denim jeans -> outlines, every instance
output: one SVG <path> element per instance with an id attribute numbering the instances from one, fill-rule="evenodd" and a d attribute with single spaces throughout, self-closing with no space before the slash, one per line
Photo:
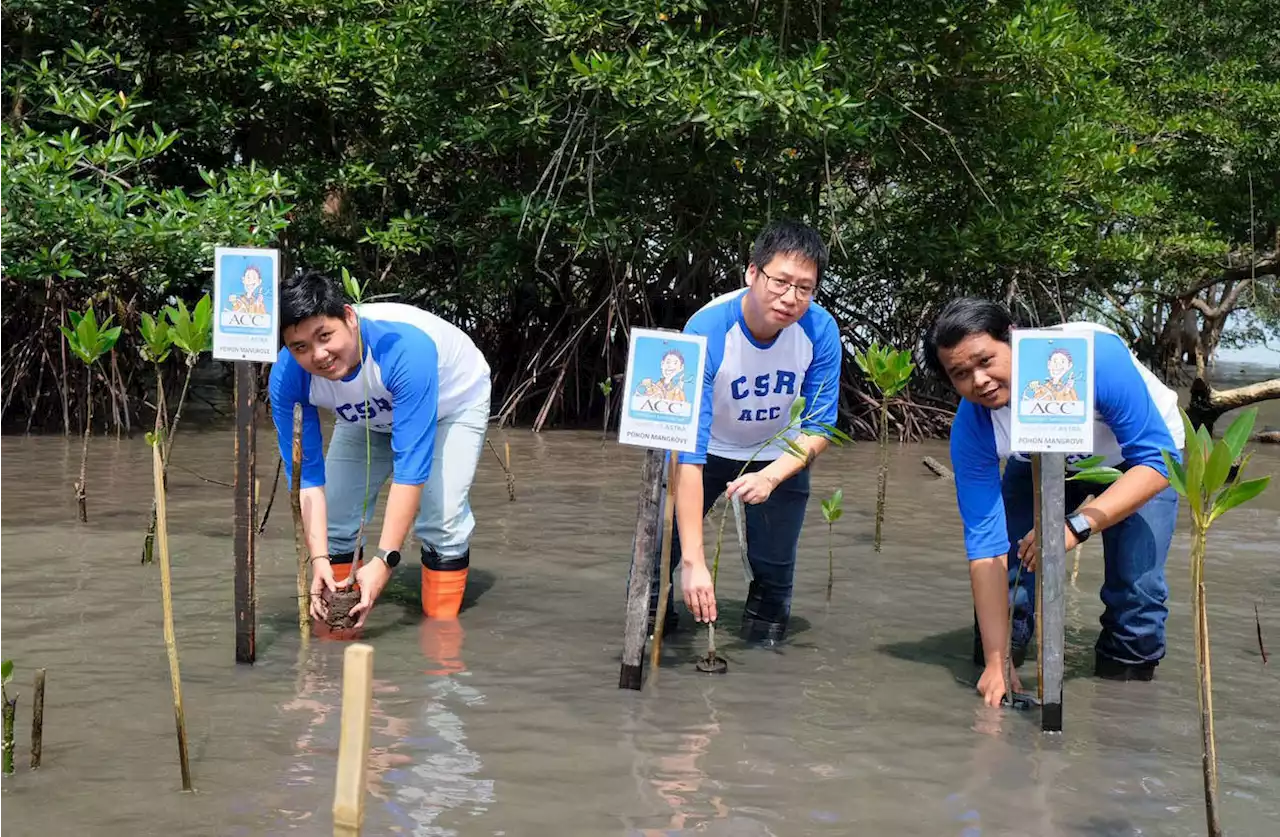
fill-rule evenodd
<path id="1" fill-rule="evenodd" d="M 798 543 L 810 492 L 810 471 L 803 469 L 776 487 L 766 502 L 759 504 L 744 504 L 747 554 L 754 578 L 748 598 L 748 614 L 763 621 L 785 625 L 789 618 Z M 738 477 L 745 463 L 709 455 L 703 469 L 703 513 L 704 517 L 728 484 Z M 719 572 L 735 571 L 740 564 L 734 520 L 725 520 Z M 678 524 L 673 524 L 671 556 L 671 573 L 673 578 L 681 556 Z M 656 582 L 651 589 L 650 614 L 656 614 L 659 586 Z M 759 471 L 772 463 L 758 460 L 746 467 L 748 473 Z M 707 543 L 704 550 L 709 569 L 714 557 L 714 542 Z M 655 559 L 654 579 L 660 579 L 660 548 Z M 724 513 L 732 517 L 732 508 L 724 508 Z M 672 602 L 680 594 L 673 589 Z"/>
<path id="2" fill-rule="evenodd" d="M 423 490 L 413 530 L 426 551 L 447 559 L 461 557 L 467 552 L 475 523 L 468 496 L 483 448 L 489 417 L 489 398 L 438 420 L 431 471 Z M 336 423 L 325 459 L 329 550 L 333 554 L 354 552 L 366 495 L 366 458 L 368 462 L 368 488 L 364 543 L 377 542 L 377 531 L 372 525 L 379 492 L 394 470 L 390 433 L 368 432 L 369 452 L 367 457 L 365 427 Z"/>
<path id="3" fill-rule="evenodd" d="M 1097 653 L 1123 664 L 1139 664 L 1159 661 L 1165 655 L 1165 631 L 1168 591 L 1164 570 L 1176 523 L 1179 496 L 1168 486 L 1129 517 L 1101 532 L 1105 573 L 1100 596 L 1104 605 L 1100 633 L 1095 646 Z M 1017 542 L 1034 527 L 1034 498 L 1031 463 L 1010 458 L 1001 482 L 1010 541 L 1009 578 L 1013 608 L 1013 644 L 1026 647 L 1034 636 L 1035 574 L 1022 570 L 1016 590 L 1013 581 L 1017 574 Z M 1066 510 L 1068 514 L 1082 503 L 1087 495 L 1099 493 L 1101 485 L 1070 481 L 1066 483 Z"/>

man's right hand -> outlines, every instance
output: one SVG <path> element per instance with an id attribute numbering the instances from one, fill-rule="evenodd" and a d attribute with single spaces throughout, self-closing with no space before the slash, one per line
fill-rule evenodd
<path id="1" fill-rule="evenodd" d="M 682 587 L 685 601 L 697 622 L 714 622 L 716 618 L 716 602 L 710 572 L 704 560 L 682 561 Z"/>
<path id="2" fill-rule="evenodd" d="M 310 612 L 313 619 L 323 620 L 327 619 L 328 608 L 327 603 L 327 594 L 335 591 L 336 584 L 330 559 L 325 558 L 317 558 L 311 562 L 313 576 L 310 591 Z"/>
<path id="3" fill-rule="evenodd" d="M 987 664 L 977 684 L 977 690 L 983 696 L 985 705 L 989 706 L 998 707 L 1006 693 L 1004 678 L 1004 660 L 1002 656 L 994 659 Z M 1010 671 L 1010 688 L 1015 692 L 1020 692 L 1022 687 L 1015 669 Z"/>

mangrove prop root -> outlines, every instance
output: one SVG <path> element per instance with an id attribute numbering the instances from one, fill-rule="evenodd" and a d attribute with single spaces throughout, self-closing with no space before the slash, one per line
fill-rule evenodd
<path id="1" fill-rule="evenodd" d="M 33 700 L 33 711 L 31 741 L 30 764 L 31 769 L 36 769 L 40 767 L 42 755 L 43 718 L 44 708 L 46 669 L 42 668 L 36 671 L 34 679 Z"/>

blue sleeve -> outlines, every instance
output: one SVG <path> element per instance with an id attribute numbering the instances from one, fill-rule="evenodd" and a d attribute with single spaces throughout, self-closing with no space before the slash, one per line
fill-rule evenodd
<path id="1" fill-rule="evenodd" d="M 723 306 L 699 312 L 691 318 L 684 329 L 684 333 L 701 335 L 707 337 L 707 354 L 702 383 L 702 390 L 696 448 L 693 453 L 681 453 L 679 462 L 683 464 L 705 464 L 714 414 L 714 384 L 716 376 L 723 360 L 726 330 Z"/>
<path id="2" fill-rule="evenodd" d="M 1099 332 L 1095 337 L 1095 392 L 1097 413 L 1112 431 L 1120 445 L 1123 457 L 1128 465 L 1147 465 L 1167 478 L 1168 474 L 1162 454 L 1167 449 L 1181 463 L 1181 454 L 1128 348 L 1118 336 Z"/>
<path id="3" fill-rule="evenodd" d="M 955 478 L 956 493 L 963 526 L 966 551 L 969 561 L 1006 555 L 1010 548 L 1001 485 L 1000 462 L 989 412 L 962 399 L 951 429 L 950 452 Z"/>
<path id="4" fill-rule="evenodd" d="M 805 399 L 805 413 L 812 417 L 803 422 L 802 430 L 822 431 L 821 425 L 834 426 L 837 420 L 843 350 L 837 325 L 829 314 L 820 318 L 816 333 L 810 335 L 813 345 L 813 356 L 801 388 L 801 394 Z"/>
<path id="5" fill-rule="evenodd" d="M 309 403 L 310 376 L 293 358 L 286 349 L 282 349 L 270 372 L 269 387 L 273 421 L 277 433 L 278 445 L 287 487 L 292 485 L 292 445 L 294 404 L 303 404 L 302 461 L 301 488 L 323 487 L 325 483 L 325 470 L 322 438 L 318 410 Z"/>
<path id="6" fill-rule="evenodd" d="M 393 484 L 420 485 L 426 482 L 431 472 L 438 415 L 438 352 L 435 342 L 425 333 L 413 327 L 389 332 L 377 340 L 372 347 L 373 355 L 381 370 L 383 383 L 391 394 L 394 414 L 391 438 L 393 457 Z"/>

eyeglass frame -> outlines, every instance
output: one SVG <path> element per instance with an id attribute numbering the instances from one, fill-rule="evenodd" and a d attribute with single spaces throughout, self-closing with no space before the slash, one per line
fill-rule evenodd
<path id="1" fill-rule="evenodd" d="M 759 274 L 765 277 L 767 283 L 781 283 L 785 289 L 781 291 L 775 291 L 766 283 L 766 290 L 780 297 L 785 296 L 788 290 L 795 289 L 797 301 L 807 301 L 812 299 L 816 294 L 818 288 L 817 283 L 811 288 L 802 286 L 788 281 L 779 277 L 774 277 L 765 272 L 763 268 L 757 266 L 756 269 Z"/>

